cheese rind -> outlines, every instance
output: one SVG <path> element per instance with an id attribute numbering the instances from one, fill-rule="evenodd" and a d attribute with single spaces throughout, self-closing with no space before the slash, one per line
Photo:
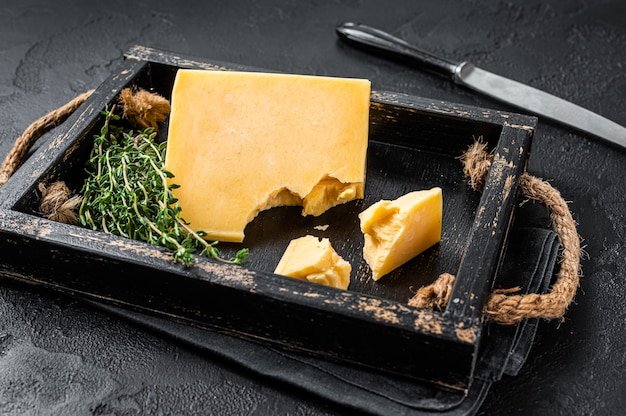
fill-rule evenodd
<path id="1" fill-rule="evenodd" d="M 298 75 L 180 69 L 176 76 L 172 96 L 165 167 L 175 175 L 171 182 L 181 186 L 173 191 L 182 209 L 181 215 L 193 229 L 205 231 L 207 239 L 236 242 L 243 242 L 245 226 L 262 210 L 281 205 L 303 205 L 303 215 L 319 215 L 335 205 L 363 197 L 368 139 L 370 83 L 366 80 Z"/>
<path id="2" fill-rule="evenodd" d="M 274 273 L 299 279 L 342 289 L 347 289 L 350 282 L 351 265 L 339 256 L 333 248 L 328 238 L 319 239 L 310 235 L 292 240 L 289 244 L 277 266 Z"/>
<path id="3" fill-rule="evenodd" d="M 408 193 L 393 201 L 383 200 L 377 202 L 359 214 L 361 230 L 364 234 L 364 243 L 363 256 L 372 271 L 372 279 L 377 280 L 389 273 L 440 241 L 441 237 L 443 201 L 441 188 L 436 187 L 429 190 L 416 191 Z"/>

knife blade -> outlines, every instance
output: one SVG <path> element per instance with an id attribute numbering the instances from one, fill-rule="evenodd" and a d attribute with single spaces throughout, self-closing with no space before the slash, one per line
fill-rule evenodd
<path id="1" fill-rule="evenodd" d="M 340 25 L 336 28 L 338 36 L 348 43 L 368 51 L 397 60 L 409 65 L 420 67 L 430 72 L 447 78 L 459 85 L 466 87 L 534 114 L 594 135 L 616 145 L 626 148 L 626 128 L 585 108 L 530 86 L 479 68 L 468 62 L 457 62 L 434 55 L 385 32 L 365 25 L 348 22 Z"/>

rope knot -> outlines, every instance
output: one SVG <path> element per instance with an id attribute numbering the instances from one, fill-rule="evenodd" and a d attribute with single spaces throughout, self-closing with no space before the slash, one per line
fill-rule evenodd
<path id="1" fill-rule="evenodd" d="M 491 165 L 493 154 L 487 152 L 487 144 L 481 141 L 477 141 L 460 157 L 463 164 L 463 172 L 469 179 L 470 185 L 474 190 L 479 191 L 483 189 L 484 183 Z"/>
<path id="2" fill-rule="evenodd" d="M 454 275 L 448 273 L 444 273 L 431 285 L 429 285 L 419 288 L 414 297 L 409 300 L 409 305 L 416 307 L 443 311 L 449 301 L 454 283 L 455 279 Z"/>
<path id="3" fill-rule="evenodd" d="M 77 224 L 78 220 L 74 211 L 79 207 L 82 201 L 82 197 L 78 195 L 72 196 L 70 190 L 63 181 L 52 182 L 47 188 L 42 182 L 38 186 L 41 193 L 40 209 L 41 213 L 51 220 L 68 224 Z"/>
<path id="4" fill-rule="evenodd" d="M 170 112 L 170 104 L 168 100 L 158 94 L 149 92 L 143 89 L 133 90 L 130 88 L 125 88 L 120 93 L 119 101 L 122 105 L 123 109 L 123 116 L 129 120 L 135 126 L 141 128 L 152 128 L 156 130 L 159 122 L 164 121 Z"/>

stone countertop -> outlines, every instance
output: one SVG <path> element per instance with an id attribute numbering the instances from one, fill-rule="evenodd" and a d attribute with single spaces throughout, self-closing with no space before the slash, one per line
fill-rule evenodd
<path id="1" fill-rule="evenodd" d="M 519 3 L 496 1 L 383 2 L 337 1 L 320 2 L 264 1 L 98 2 L 25 0 L 4 2 L 0 10 L 0 155 L 5 156 L 17 136 L 35 119 L 103 81 L 121 60 L 125 51 L 135 44 L 223 61 L 287 72 L 369 78 L 374 89 L 395 91 L 435 99 L 509 111 L 516 110 L 430 74 L 357 51 L 338 41 L 334 26 L 349 20 L 378 27 L 450 59 L 471 61 L 477 66 L 551 92 L 626 126 L 626 4 L 618 0 L 530 1 Z M 0 290 L 0 414 L 98 414 L 102 415 L 177 414 L 350 414 L 349 410 L 242 369 L 237 366 L 142 329 L 63 296 L 3 279 Z M 626 295 L 626 152 L 557 124 L 540 119 L 527 171 L 549 181 L 569 201 L 584 246 L 583 275 L 578 293 L 563 321 L 541 321 L 535 344 L 521 373 L 494 385 L 478 414 L 536 415 L 619 414 L 626 406 L 626 309 L 622 306 Z"/>

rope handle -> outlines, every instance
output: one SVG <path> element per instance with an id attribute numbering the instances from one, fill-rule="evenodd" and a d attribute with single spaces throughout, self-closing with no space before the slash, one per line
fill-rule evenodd
<path id="1" fill-rule="evenodd" d="M 57 126 L 67 119 L 94 91 L 90 90 L 73 99 L 64 105 L 43 116 L 31 124 L 16 140 L 13 147 L 5 158 L 0 169 L 0 188 L 10 178 L 25 159 L 28 152 L 40 137 L 53 128 Z"/>
<path id="2" fill-rule="evenodd" d="M 548 210 L 553 228 L 562 244 L 562 254 L 560 260 L 560 269 L 556 280 L 547 294 L 536 294 L 511 295 L 520 288 L 494 290 L 488 297 L 483 312 L 487 318 L 501 324 L 510 325 L 516 324 L 527 318 L 561 319 L 575 296 L 579 284 L 581 248 L 575 222 L 567 205 L 558 190 L 552 187 L 549 183 L 527 173 L 520 175 L 519 186 L 525 197 L 543 204 Z M 422 308 L 444 310 L 449 301 L 455 279 L 453 275 L 444 273 L 432 284 L 420 288 L 409 301 L 409 305 Z M 477 140 L 463 156 L 464 172 L 474 190 L 481 191 L 494 155 L 487 153 L 487 145 Z"/>

